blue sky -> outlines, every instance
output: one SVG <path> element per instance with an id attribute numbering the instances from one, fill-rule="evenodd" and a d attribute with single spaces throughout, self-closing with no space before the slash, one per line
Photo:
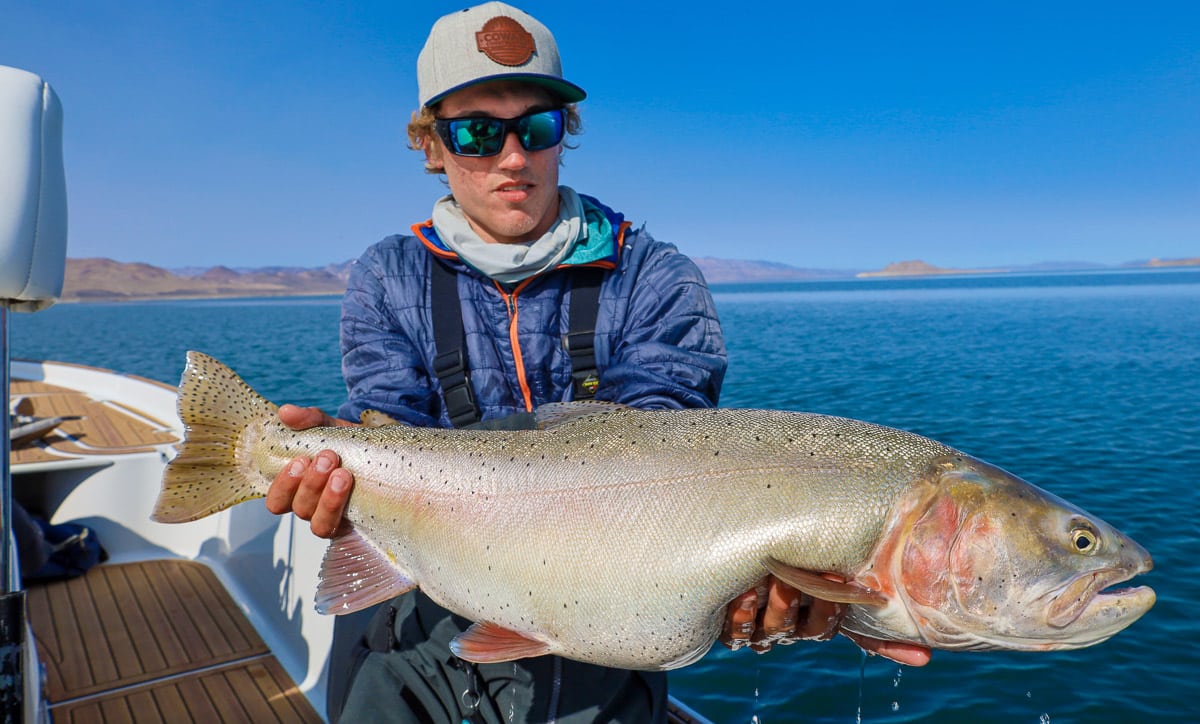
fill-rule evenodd
<path id="1" fill-rule="evenodd" d="M 708 3 L 609 3 L 524 2 L 522 7 L 550 26 L 558 39 L 567 77 L 588 90 L 580 148 L 567 154 L 562 182 L 594 195 L 691 255 L 776 261 L 811 268 L 878 268 L 892 261 L 919 259 L 942 266 L 993 266 L 1067 260 L 1119 263 L 1135 259 L 1200 256 L 1200 4 L 1189 2 Z M 4 0 L 0 30 L 0 63 L 38 72 L 54 86 L 65 106 L 72 257 L 100 256 L 165 266 L 316 266 L 357 257 L 368 244 L 426 218 L 445 186 L 421 171 L 419 154 L 405 148 L 404 127 L 416 103 L 415 60 L 433 20 L 468 3 L 83 0 Z"/>

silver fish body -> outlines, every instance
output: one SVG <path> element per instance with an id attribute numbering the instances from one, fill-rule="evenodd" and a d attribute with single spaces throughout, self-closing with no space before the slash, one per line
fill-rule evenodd
<path id="1" fill-rule="evenodd" d="M 727 603 L 772 571 L 815 595 L 847 602 L 845 631 L 942 648 L 1069 648 L 1097 643 L 1130 624 L 1154 603 L 1152 590 L 1101 593 L 1101 588 L 1150 568 L 1146 551 L 1105 523 L 1016 478 L 925 437 L 860 421 L 803 413 L 732 409 L 656 411 L 620 409 L 588 414 L 589 406 L 556 408 L 543 429 L 522 431 L 439 430 L 406 427 L 286 429 L 274 409 L 219 362 L 192 352 L 181 384 L 180 413 L 190 430 L 180 455 L 168 466 L 155 518 L 167 522 L 191 520 L 264 493 L 271 479 L 293 457 L 332 448 L 356 478 L 347 517 L 354 531 L 332 543 L 324 565 L 318 606 L 329 613 L 351 612 L 417 586 L 443 606 L 480 623 L 456 642 L 456 653 L 472 661 L 498 661 L 548 653 L 624 669 L 671 669 L 698 660 L 717 638 Z M 814 584 L 822 575 L 846 581 Z"/>

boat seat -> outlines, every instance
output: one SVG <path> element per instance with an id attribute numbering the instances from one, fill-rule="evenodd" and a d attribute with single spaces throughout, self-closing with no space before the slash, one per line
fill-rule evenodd
<path id="1" fill-rule="evenodd" d="M 27 71 L 0 65 L 0 303 L 15 311 L 37 311 L 54 303 L 61 294 L 65 267 L 67 232 L 66 188 L 62 149 L 62 106 L 54 91 L 41 77 Z"/>

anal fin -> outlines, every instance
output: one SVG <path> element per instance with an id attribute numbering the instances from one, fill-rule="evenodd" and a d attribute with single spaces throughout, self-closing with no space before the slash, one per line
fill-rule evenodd
<path id="1" fill-rule="evenodd" d="M 468 630 L 454 638 L 450 644 L 451 651 L 460 658 L 475 663 L 498 663 L 540 656 L 550 653 L 549 645 L 493 623 L 485 622 L 473 624 Z"/>
<path id="2" fill-rule="evenodd" d="M 766 558 L 761 562 L 765 568 L 782 581 L 815 598 L 832 602 L 877 606 L 885 606 L 889 601 L 879 593 L 852 582 L 841 582 L 829 579 L 819 573 L 795 568 L 772 558 Z"/>

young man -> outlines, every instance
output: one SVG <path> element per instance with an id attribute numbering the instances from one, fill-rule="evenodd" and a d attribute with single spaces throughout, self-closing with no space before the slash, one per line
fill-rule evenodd
<path id="1" fill-rule="evenodd" d="M 351 424 L 364 410 L 378 410 L 403 423 L 422 426 L 530 427 L 531 411 L 543 404 L 587 397 L 645 408 L 710 407 L 716 405 L 727 359 L 712 297 L 694 263 L 599 201 L 558 184 L 564 134 L 579 125 L 574 104 L 586 97 L 583 90 L 563 78 L 555 40 L 539 21 L 496 1 L 445 16 L 436 23 L 417 62 L 421 109 L 408 128 L 413 147 L 424 151 L 427 170 L 445 175 L 451 193 L 435 203 L 431 220 L 413 227 L 413 235 L 391 236 L 368 249 L 352 269 L 342 311 L 341 340 L 348 397 L 336 421 L 318 410 L 283 406 L 279 417 L 297 430 L 317 424 Z M 471 665 L 450 655 L 447 642 L 470 624 L 414 591 L 382 607 L 367 635 L 341 716 L 348 721 L 663 721 L 666 675 L 601 668 L 550 656 L 492 665 Z M 773 642 L 836 632 L 836 608 L 821 602 L 802 609 L 799 594 L 773 581 L 761 591 L 751 591 L 734 602 L 722 641 L 766 651 Z M 276 513 L 293 511 L 323 537 L 334 535 L 353 484 L 331 451 L 297 460 L 274 481 L 266 505 Z M 584 379 L 563 339 L 574 338 L 571 306 L 585 307 L 586 286 L 599 284 L 587 313 L 595 372 Z M 465 358 L 460 375 L 437 374 Z M 437 332 L 449 318 L 452 335 Z"/>

